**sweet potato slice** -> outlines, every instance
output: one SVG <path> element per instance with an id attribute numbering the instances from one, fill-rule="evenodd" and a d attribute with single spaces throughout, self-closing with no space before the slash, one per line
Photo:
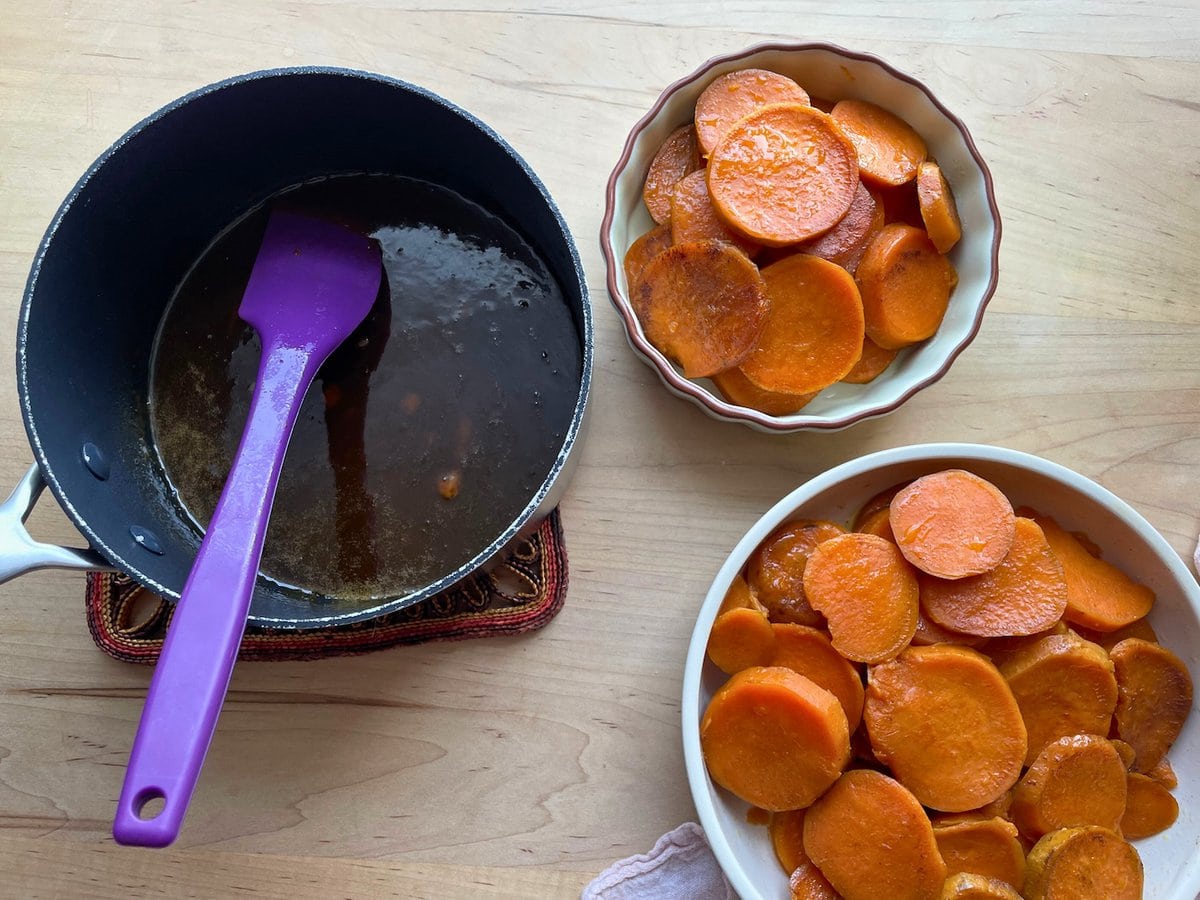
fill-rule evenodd
<path id="1" fill-rule="evenodd" d="M 836 225 L 849 210 L 859 183 L 857 157 L 853 145 L 830 116 L 811 107 L 794 103 L 779 103 L 758 108 L 729 128 L 711 153 L 707 170 L 709 188 L 716 210 L 731 227 L 756 243 L 777 246 L 801 242 L 821 235 Z"/>
<path id="2" fill-rule="evenodd" d="M 958 579 L 981 574 L 995 569 L 1011 550 L 1015 535 L 1015 517 L 1011 504 L 1002 492 L 989 482 L 966 470 L 950 469 L 922 476 L 897 493 L 890 505 L 890 521 L 899 547 L 908 561 L 924 573 L 945 579 Z"/>
<path id="3" fill-rule="evenodd" d="M 1092 555 L 1076 537 L 1066 531 L 1051 518 L 1039 515 L 1034 518 L 1042 528 L 1051 548 L 1062 565 L 1068 586 L 1068 604 L 1064 616 L 1068 622 L 1100 631 L 1114 631 L 1144 617 L 1150 611 L 1155 598 L 1151 589 L 1135 582 L 1113 565 Z"/>
<path id="4" fill-rule="evenodd" d="M 1169 761 L 1164 757 L 1153 767 L 1149 771 L 1145 773 L 1149 777 L 1157 781 L 1169 790 L 1175 789 L 1178 785 L 1178 779 Z M 1134 764 L 1130 763 L 1127 767 L 1132 768 Z M 1114 743 L 1124 743 L 1115 740 Z"/>
<path id="5" fill-rule="evenodd" d="M 748 379 L 739 366 L 712 375 L 711 380 L 721 395 L 731 403 L 777 416 L 793 414 L 804 408 L 819 392 L 811 392 L 799 394 L 764 390 Z"/>
<path id="6" fill-rule="evenodd" d="M 965 872 L 961 872 L 948 878 L 943 887 L 939 900 L 1021 900 L 1020 894 L 1008 883 L 1001 879 Z"/>
<path id="7" fill-rule="evenodd" d="M 771 812 L 807 807 L 836 781 L 849 759 L 849 733 L 843 709 L 835 696 L 798 673 L 782 667 L 756 667 L 739 671 L 717 690 L 706 709 L 700 725 L 700 743 L 708 771 L 713 781 L 747 802 Z"/>
<path id="8" fill-rule="evenodd" d="M 835 105 L 831 114 L 856 149 L 859 169 L 862 176 L 880 184 L 892 186 L 903 184 L 916 178 L 919 164 L 926 159 L 927 149 L 923 139 L 914 129 L 900 118 L 876 105 L 862 100 L 842 100 Z"/>
<path id="9" fill-rule="evenodd" d="M 865 384 L 871 382 L 890 366 L 898 354 L 899 350 L 882 348 L 864 334 L 863 343 L 858 361 L 852 368 L 841 380 L 846 383 L 855 384 Z"/>
<path id="10" fill-rule="evenodd" d="M 789 879 L 790 900 L 844 900 L 814 864 L 810 860 L 806 860 L 793 870 Z"/>
<path id="11" fill-rule="evenodd" d="M 1044 746 L 1062 737 L 1080 734 L 1107 735 L 1117 702 L 1117 685 L 1113 663 L 1103 649 L 1070 634 L 1054 634 L 1039 639 L 1009 655 L 999 666 L 1017 702 L 1028 733 L 1028 751 L 1025 762 L 1031 765 Z"/>
<path id="12" fill-rule="evenodd" d="M 839 380 L 855 365 L 861 352 L 864 323 L 861 298 L 853 278 L 841 267 L 815 256 L 796 253 L 761 270 L 769 303 L 766 323 L 754 347 L 739 366 L 750 382 L 767 391 L 801 394 L 819 391 Z"/>
<path id="13" fill-rule="evenodd" d="M 632 305 L 648 340 L 664 354 L 681 365 L 686 378 L 705 377 L 740 364 L 754 346 L 766 322 L 767 304 L 765 285 L 756 267 L 745 254 L 728 244 L 716 240 L 675 245 L 648 261 L 630 294 Z"/>
<path id="14" fill-rule="evenodd" d="M 876 536 L 860 533 L 847 533 L 823 542 L 812 551 L 804 572 L 804 591 L 812 607 L 826 617 L 834 648 L 847 659 L 858 662 L 877 663 L 893 658 L 909 644 L 915 632 L 918 612 L 918 593 L 916 577 L 894 544 Z"/>
<path id="15" fill-rule="evenodd" d="M 775 652 L 775 638 L 771 624 L 762 610 L 751 608 L 730 609 L 718 615 L 711 629 L 707 646 L 708 658 L 719 668 L 727 674 L 732 674 L 750 667 L 770 665 Z"/>
<path id="16" fill-rule="evenodd" d="M 933 822 L 934 836 L 950 877 L 965 872 L 997 879 L 1019 889 L 1023 883 L 1025 855 L 1017 836 L 1017 827 L 1000 817 L 944 824 Z"/>
<path id="17" fill-rule="evenodd" d="M 824 625 L 824 617 L 812 608 L 804 591 L 803 578 L 809 555 L 821 543 L 846 532 L 840 525 L 826 520 L 800 520 L 785 523 L 774 530 L 755 550 L 747 564 L 746 575 L 748 583 L 755 595 L 767 610 L 769 618 L 774 622 L 789 622 L 811 626 Z"/>
<path id="18" fill-rule="evenodd" d="M 660 253 L 670 247 L 672 243 L 670 224 L 659 225 L 643 234 L 632 243 L 625 255 L 623 263 L 629 291 L 633 292 L 633 286 L 648 262 Z"/>
<path id="19" fill-rule="evenodd" d="M 917 628 L 912 640 L 912 644 L 918 646 L 925 646 L 942 643 L 956 644 L 977 649 L 986 643 L 987 639 L 976 635 L 970 635 L 944 628 L 928 618 L 923 611 L 919 611 Z"/>
<path id="20" fill-rule="evenodd" d="M 884 226 L 869 244 L 858 265 L 856 273 L 863 301 L 867 335 L 882 348 L 897 349 L 925 340 L 936 333 L 945 315 L 956 276 L 952 264 L 938 252 L 923 230 L 900 222 Z"/>
<path id="21" fill-rule="evenodd" d="M 1175 654 L 1159 645 L 1131 637 L 1119 643 L 1109 653 L 1114 667 L 1118 691 L 1115 712 L 1116 726 L 1119 737 L 1133 746 L 1136 754 L 1134 768 L 1143 772 L 1153 769 L 1173 745 L 1191 708 L 1193 687 L 1187 668 Z"/>
<path id="22" fill-rule="evenodd" d="M 852 530 L 857 531 L 862 530 L 861 525 L 865 519 L 881 509 L 889 509 L 892 500 L 898 492 L 912 482 L 907 481 L 892 485 L 874 495 L 863 504 L 856 513 L 853 521 Z"/>
<path id="23" fill-rule="evenodd" d="M 942 644 L 909 648 L 892 661 L 869 669 L 864 716 L 875 754 L 926 807 L 947 812 L 969 811 L 998 798 L 1018 781 L 1026 751 L 1026 731 L 1016 701 L 999 671 L 985 656 L 968 648 Z"/>
<path id="24" fill-rule="evenodd" d="M 1132 746 L 1126 742 L 1116 738 L 1109 738 L 1110 742 L 1116 750 L 1126 770 L 1132 769 L 1136 759 L 1136 752 Z"/>
<path id="25" fill-rule="evenodd" d="M 869 243 L 884 226 L 884 212 L 881 202 L 860 182 L 847 212 L 835 226 L 819 237 L 795 246 L 798 251 L 823 258 L 840 266 L 853 274 Z"/>
<path id="26" fill-rule="evenodd" d="M 1119 642 L 1128 638 L 1138 638 L 1154 643 L 1159 643 L 1156 633 L 1146 618 L 1142 618 L 1113 631 L 1098 631 L 1077 625 L 1073 629 L 1083 638 L 1099 645 L 1109 651 Z"/>
<path id="27" fill-rule="evenodd" d="M 809 860 L 803 848 L 803 831 L 804 809 L 797 809 L 772 813 L 768 825 L 768 833 L 776 856 L 785 874 L 790 874 L 795 868 Z"/>
<path id="28" fill-rule="evenodd" d="M 695 106 L 695 126 L 696 134 L 703 156 L 710 155 L 719 141 L 733 124 L 759 107 L 780 102 L 808 105 L 810 101 L 807 92 L 791 78 L 769 70 L 749 68 L 732 71 L 717 77 L 708 85 L 697 99 Z"/>
<path id="29" fill-rule="evenodd" d="M 671 198 L 674 187 L 682 178 L 701 167 L 701 162 L 694 126 L 689 123 L 674 130 L 655 153 L 648 170 L 643 189 L 643 200 L 654 221 L 658 224 L 668 223 L 671 213 Z"/>
<path id="30" fill-rule="evenodd" d="M 1127 840 L 1137 840 L 1158 834 L 1173 825 L 1179 814 L 1178 802 L 1161 783 L 1145 775 L 1130 772 L 1127 776 L 1127 790 L 1125 810 L 1120 822 L 1120 831 Z"/>
<path id="31" fill-rule="evenodd" d="M 1022 894 L 1028 900 L 1141 900 L 1143 885 L 1143 869 L 1141 861 L 1134 847 L 1109 829 L 1097 826 L 1084 826 L 1057 830 L 1042 837 L 1029 852 L 1026 863 L 1026 879 Z"/>
<path id="32" fill-rule="evenodd" d="M 944 254 L 949 252 L 961 238 L 961 224 L 952 192 L 940 168 L 935 162 L 926 160 L 918 166 L 916 179 L 919 208 L 927 232 L 937 251 Z"/>
<path id="33" fill-rule="evenodd" d="M 846 715 L 849 729 L 853 732 L 861 722 L 864 699 L 864 689 L 859 671 L 835 650 L 828 637 L 814 628 L 790 623 L 777 623 L 772 625 L 775 638 L 774 645 L 775 651 L 769 665 L 789 667 L 837 696 Z"/>
<path id="34" fill-rule="evenodd" d="M 1014 537 L 1009 551 L 997 566 L 983 574 L 951 581 L 927 576 L 919 577 L 922 610 L 935 624 L 960 632 L 987 637 L 1032 635 L 1052 627 L 1061 617 L 1067 602 L 1067 588 L 1061 565 L 1052 552 L 1039 526 L 1031 519 L 1016 517 L 1014 525 Z"/>
<path id="35" fill-rule="evenodd" d="M 672 243 L 679 244 L 695 241 L 718 240 L 733 244 L 751 257 L 755 256 L 760 247 L 726 227 L 713 206 L 708 189 L 705 171 L 699 170 L 688 175 L 675 184 L 671 198 L 670 224 Z"/>
<path id="36" fill-rule="evenodd" d="M 859 532 L 876 535 L 895 544 L 895 539 L 890 522 L 890 513 L 886 507 L 875 511 L 856 524 L 854 530 Z"/>
<path id="37" fill-rule="evenodd" d="M 833 887 L 847 900 L 929 900 L 938 896 L 947 872 L 935 842 L 932 827 L 916 798 L 896 780 L 872 770 L 859 769 L 846 772 L 806 813 L 804 825 L 804 849 Z"/>
<path id="38" fill-rule="evenodd" d="M 1115 830 L 1119 827 L 1126 804 L 1126 768 L 1115 747 L 1102 736 L 1085 734 L 1061 738 L 1044 746 L 1016 787 L 1011 812 L 1012 821 L 1025 836 L 1035 840 L 1047 833 L 1065 827 L 1096 825 Z"/>

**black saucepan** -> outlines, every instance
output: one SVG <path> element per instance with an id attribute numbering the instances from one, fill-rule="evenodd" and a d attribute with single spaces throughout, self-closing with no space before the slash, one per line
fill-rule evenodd
<path id="1" fill-rule="evenodd" d="M 17 349 L 18 383 L 23 416 L 36 464 L 0 511 L 0 580 L 42 567 L 114 568 L 168 598 L 178 598 L 198 547 L 197 528 L 182 515 L 154 453 L 148 407 L 150 358 L 156 330 L 175 285 L 222 228 L 248 209 L 288 186 L 326 175 L 364 171 L 409 176 L 447 187 L 504 218 L 537 250 L 558 282 L 572 313 L 580 340 L 582 371 L 575 411 L 556 459 L 514 519 L 471 561 L 404 595 L 358 599 L 295 594 L 260 576 L 251 606 L 250 622 L 284 628 L 307 628 L 358 621 L 416 603 L 486 565 L 548 514 L 560 498 L 576 456 L 590 385 L 594 341 L 584 273 L 570 232 L 544 186 L 517 153 L 481 121 L 424 89 L 388 77 L 345 69 L 297 68 L 252 73 L 205 87 L 165 107 L 135 126 L 92 165 L 63 203 L 39 247 L 21 307 Z M 91 546 L 77 551 L 34 543 L 20 524 L 45 483 Z"/>

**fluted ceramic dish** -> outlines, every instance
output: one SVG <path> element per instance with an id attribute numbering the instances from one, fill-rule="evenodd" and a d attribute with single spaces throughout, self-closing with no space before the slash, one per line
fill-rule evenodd
<path id="1" fill-rule="evenodd" d="M 1155 592 L 1157 600 L 1148 618 L 1163 645 L 1183 659 L 1195 683 L 1200 672 L 1200 586 L 1178 554 L 1138 512 L 1103 487 L 1070 470 L 1045 459 L 1004 448 L 967 444 L 927 444 L 887 450 L 847 462 L 806 482 L 776 504 L 742 538 L 721 567 L 699 611 L 687 656 L 682 697 L 683 741 L 687 773 L 699 820 L 726 875 L 743 900 L 790 900 L 786 876 L 774 855 L 766 827 L 747 823 L 748 805 L 712 782 L 702 760 L 698 725 L 708 702 L 727 677 L 705 658 L 709 632 L 725 593 L 755 547 L 780 523 L 801 517 L 847 522 L 865 501 L 893 484 L 946 468 L 965 468 L 995 483 L 1016 506 L 1027 505 L 1055 518 L 1066 530 L 1082 530 L 1103 550 L 1103 557 Z M 1194 704 L 1183 731 L 1168 755 L 1180 782 L 1173 793 L 1179 804 L 1179 818 L 1171 828 L 1153 837 L 1133 842 L 1144 864 L 1146 898 L 1156 900 L 1195 900 L 1200 890 L 1200 718 Z"/>
<path id="2" fill-rule="evenodd" d="M 938 100 L 927 86 L 877 57 L 821 43 L 768 43 L 709 60 L 689 75 L 669 86 L 632 130 L 607 185 L 601 244 L 606 261 L 608 290 L 632 349 L 657 372 L 667 389 L 693 402 L 716 419 L 740 422 L 767 432 L 790 432 L 805 429 L 835 430 L 893 411 L 920 390 L 940 379 L 977 334 L 987 305 L 996 287 L 1001 227 L 991 175 L 964 123 Z M 706 86 L 721 73 L 750 67 L 772 70 L 792 77 L 813 96 L 828 100 L 865 99 L 898 114 L 921 134 L 952 187 L 962 221 L 963 237 L 948 255 L 960 275 L 945 318 L 936 335 L 921 344 L 902 351 L 888 369 L 868 385 L 834 384 L 794 415 L 774 416 L 725 401 L 708 380 L 690 380 L 647 340 L 634 314 L 622 262 L 629 245 L 654 225 L 640 196 L 646 172 L 656 150 L 674 129 L 692 120 L 695 101 Z"/>

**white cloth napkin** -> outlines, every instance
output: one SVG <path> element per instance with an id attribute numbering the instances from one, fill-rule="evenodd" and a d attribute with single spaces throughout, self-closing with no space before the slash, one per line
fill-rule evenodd
<path id="1" fill-rule="evenodd" d="M 632 856 L 616 862 L 585 887 L 580 900 L 733 900 L 738 897 L 725 878 L 700 826 L 691 822 L 687 822 L 661 837 L 648 853 Z"/>

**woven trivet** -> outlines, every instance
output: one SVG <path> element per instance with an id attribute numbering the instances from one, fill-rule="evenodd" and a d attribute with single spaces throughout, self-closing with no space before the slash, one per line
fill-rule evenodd
<path id="1" fill-rule="evenodd" d="M 565 597 L 569 577 L 559 512 L 555 508 L 532 537 L 519 543 L 497 567 L 486 573 L 478 572 L 452 588 L 403 610 L 358 623 L 306 630 L 283 630 L 250 625 L 246 629 L 238 653 L 241 660 L 307 660 L 363 653 L 397 645 L 525 633 L 542 627 L 560 610 Z M 88 577 L 86 601 L 88 627 L 98 647 L 116 660 L 150 665 L 158 659 L 174 606 L 122 574 L 92 573 Z"/>

